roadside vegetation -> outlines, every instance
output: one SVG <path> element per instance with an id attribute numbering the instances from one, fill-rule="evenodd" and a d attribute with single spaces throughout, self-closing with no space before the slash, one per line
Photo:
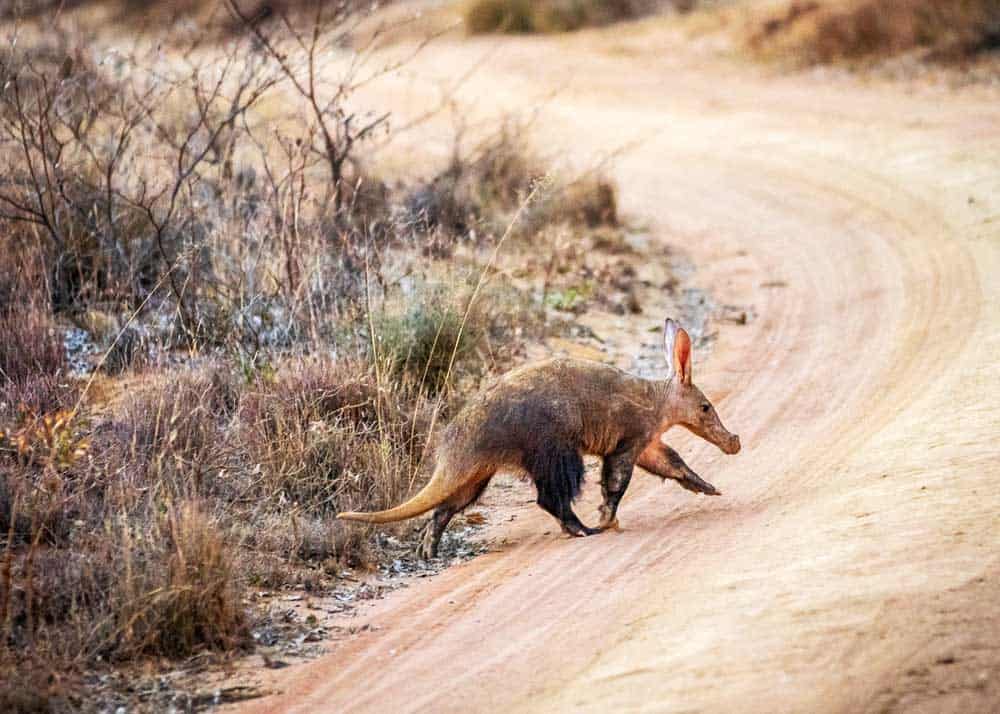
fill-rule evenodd
<path id="1" fill-rule="evenodd" d="M 552 33 L 572 31 L 585 27 L 599 26 L 636 18 L 650 14 L 661 4 L 654 0 L 469 0 L 463 7 L 465 27 L 471 34 L 502 32 L 509 33 Z"/>
<path id="2" fill-rule="evenodd" d="M 755 13 L 750 21 L 747 42 L 753 53 L 763 57 L 789 60 L 806 65 L 844 61 L 877 59 L 912 51 L 922 51 L 929 60 L 961 60 L 983 51 L 1000 47 L 1000 4 L 992 0 L 795 0 L 779 4 L 771 12 Z"/>
<path id="3" fill-rule="evenodd" d="M 384 69 L 346 49 L 338 37 L 358 16 L 346 8 L 261 19 L 232 3 L 224 21 L 237 30 L 193 36 L 184 24 L 126 50 L 99 47 L 48 14 L 4 25 L 0 61 L 0 147 L 5 157 L 0 186 L 0 711 L 78 710 L 92 705 L 80 689 L 89 672 L 115 666 L 253 649 L 254 612 L 244 599 L 249 588 L 326 588 L 345 567 L 372 568 L 381 558 L 374 532 L 334 521 L 337 511 L 385 509 L 419 488 L 431 465 L 435 430 L 485 378 L 512 366 L 531 339 L 556 332 L 569 309 L 551 297 L 611 279 L 585 270 L 583 254 L 565 249 L 567 235 L 615 249 L 622 245 L 615 187 L 597 171 L 565 179 L 530 147 L 525 127 L 512 120 L 474 142 L 456 142 L 453 159 L 430 179 L 385 181 L 372 169 L 371 150 L 391 134 L 388 113 L 352 106 L 355 89 Z"/>

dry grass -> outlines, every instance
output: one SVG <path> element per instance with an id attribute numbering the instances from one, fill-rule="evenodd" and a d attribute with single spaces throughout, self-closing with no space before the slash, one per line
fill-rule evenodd
<path id="1" fill-rule="evenodd" d="M 648 13 L 655 7 L 655 3 L 644 0 L 547 0 L 536 2 L 529 0 L 470 0 L 465 6 L 463 14 L 467 31 L 473 34 L 500 32 L 513 33 L 551 33 L 572 31 L 583 27 L 604 25 L 624 20 L 633 19 Z"/>
<path id="2" fill-rule="evenodd" d="M 0 336 L 0 418 L 9 421 L 25 411 L 44 414 L 71 405 L 76 391 L 68 381 L 68 365 L 61 335 L 52 314 L 51 304 L 44 288 L 44 265 L 39 255 L 0 241 L 0 247 L 6 248 L 0 255 Z"/>
<path id="3" fill-rule="evenodd" d="M 136 535 L 127 530 L 121 535 L 123 576 L 115 582 L 116 590 L 111 596 L 120 604 L 115 610 L 113 656 L 127 658 L 145 654 L 173 657 L 187 656 L 201 648 L 228 649 L 247 643 L 246 614 L 242 605 L 233 555 L 217 525 L 196 500 L 167 506 L 165 513 L 153 520 L 153 529 L 143 523 L 140 534 L 142 545 L 135 544 Z"/>
<path id="4" fill-rule="evenodd" d="M 752 23 L 747 41 L 752 51 L 763 57 L 792 59 L 800 65 L 883 57 L 921 48 L 940 59 L 957 59 L 1000 44 L 1000 5 L 992 0 L 796 0 Z"/>
<path id="5" fill-rule="evenodd" d="M 424 447 L 432 404 L 397 382 L 386 383 L 380 390 L 374 368 L 362 363 L 321 360 L 298 360 L 283 366 L 279 377 L 258 379 L 242 394 L 239 411 L 239 440 L 249 459 L 249 467 L 260 476 L 247 484 L 249 496 L 267 498 L 303 514 L 331 518 L 336 512 L 354 507 L 384 508 L 404 494 Z"/>
<path id="6" fill-rule="evenodd" d="M 31 655 L 81 664 L 132 659 L 141 655 L 185 656 L 200 648 L 230 647 L 245 636 L 245 618 L 233 566 L 233 552 L 198 497 L 214 490 L 208 481 L 215 450 L 208 450 L 209 439 L 218 435 L 211 393 L 204 382 L 179 380 L 162 384 L 161 392 L 132 396 L 115 418 L 89 420 L 68 411 L 29 433 L 28 445 L 0 454 L 5 467 L 0 495 L 0 523 L 6 531 L 4 555 L 11 567 L 0 585 L 0 615 L 5 641 Z"/>
<path id="7" fill-rule="evenodd" d="M 60 334 L 49 310 L 30 304 L 15 310 L 0 311 L 0 332 L 3 336 L 0 346 L 0 414 L 9 416 L 25 408 L 38 413 L 49 412 L 70 405 L 75 391 L 68 382 L 66 357 Z"/>
<path id="8" fill-rule="evenodd" d="M 22 553 L 7 552 L 11 567 L 0 585 L 0 609 L 6 646 L 17 650 L 22 662 L 36 660 L 54 668 L 129 661 L 145 656 L 185 657 L 205 649 L 230 649 L 248 644 L 247 616 L 235 570 L 234 553 L 217 525 L 197 501 L 170 502 L 138 519 L 137 514 L 108 521 L 102 538 L 80 534 L 80 541 L 70 550 L 57 550 L 36 544 Z M 10 650 L 3 658 L 10 663 Z"/>
<path id="9" fill-rule="evenodd" d="M 108 457 L 106 461 L 96 465 L 105 475 L 112 475 L 125 483 L 127 492 L 146 491 L 151 486 L 168 490 L 169 494 L 220 493 L 227 490 L 222 474 L 232 461 L 230 450 L 221 446 L 219 440 L 236 408 L 239 396 L 234 375 L 223 366 L 210 365 L 201 368 L 157 371 L 142 380 L 133 381 L 109 421 L 98 423 L 95 433 L 95 451 L 90 458 Z"/>

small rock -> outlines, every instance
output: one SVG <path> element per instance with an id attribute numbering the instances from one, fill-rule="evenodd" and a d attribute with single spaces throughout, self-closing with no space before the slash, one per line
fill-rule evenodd
<path id="1" fill-rule="evenodd" d="M 265 655 L 262 655 L 264 662 L 265 667 L 271 669 L 279 669 L 284 668 L 290 665 L 285 661 L 271 658 Z"/>
<path id="2" fill-rule="evenodd" d="M 629 292 L 626 299 L 626 307 L 631 314 L 641 314 L 643 311 L 641 304 L 634 290 Z"/>

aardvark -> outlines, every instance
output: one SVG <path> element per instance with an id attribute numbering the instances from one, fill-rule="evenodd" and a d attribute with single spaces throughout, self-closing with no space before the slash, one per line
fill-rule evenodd
<path id="1" fill-rule="evenodd" d="M 436 467 L 428 484 L 407 502 L 386 511 L 367 513 L 351 512 L 338 514 L 339 519 L 379 523 L 401 521 L 434 509 L 418 551 L 423 558 L 435 557 L 440 539 L 451 518 L 476 500 L 497 471 L 522 473 L 536 483 L 538 505 L 557 519 L 565 533 L 585 537 L 617 526 L 616 510 L 627 488 L 635 465 L 663 478 L 672 478 L 689 490 L 717 496 L 718 491 L 689 468 L 675 451 L 662 443 L 661 436 L 673 425 L 681 425 L 730 454 L 740 451 L 739 437 L 726 430 L 713 406 L 692 382 L 691 339 L 672 319 L 665 320 L 664 347 L 670 369 L 665 380 L 642 379 L 602 363 L 577 359 L 553 359 L 524 366 L 507 373 L 469 402 L 446 428 L 438 450 Z M 601 521 L 595 529 L 583 525 L 572 509 L 572 502 L 580 492 L 584 476 L 583 454 L 603 457 Z"/>

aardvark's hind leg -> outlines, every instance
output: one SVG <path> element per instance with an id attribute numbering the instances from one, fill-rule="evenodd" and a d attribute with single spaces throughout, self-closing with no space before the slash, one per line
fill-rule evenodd
<path id="1" fill-rule="evenodd" d="M 556 518 L 559 522 L 563 531 L 574 536 L 585 536 L 599 533 L 600 529 L 591 528 L 584 525 L 576 515 L 569 504 L 558 503 L 540 490 L 537 501 L 538 505 Z"/>
<path id="2" fill-rule="evenodd" d="M 600 531 L 583 525 L 572 509 L 572 502 L 578 494 L 583 483 L 584 467 L 582 458 L 576 449 L 551 449 L 535 455 L 528 459 L 526 465 L 535 482 L 538 493 L 537 504 L 557 519 L 565 532 L 574 536 L 586 536 Z"/>
<path id="3" fill-rule="evenodd" d="M 462 489 L 443 504 L 436 508 L 424 529 L 421 543 L 417 550 L 418 557 L 425 560 L 437 557 L 438 548 L 441 538 L 451 519 L 458 513 L 477 500 L 489 484 L 490 478 L 488 477 L 479 483 Z"/>

